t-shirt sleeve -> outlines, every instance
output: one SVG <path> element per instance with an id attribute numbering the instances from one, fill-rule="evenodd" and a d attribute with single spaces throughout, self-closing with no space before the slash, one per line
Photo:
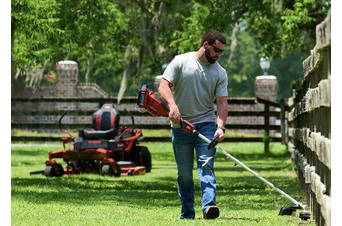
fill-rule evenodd
<path id="1" fill-rule="evenodd" d="M 228 96 L 228 80 L 226 72 L 224 71 L 220 77 L 219 81 L 218 82 L 215 94 L 216 97 Z"/>
<path id="2" fill-rule="evenodd" d="M 172 84 L 174 84 L 176 81 L 178 77 L 179 73 L 179 66 L 178 57 L 176 56 L 170 63 L 166 68 L 163 74 L 162 78 L 166 79 L 168 81 Z"/>

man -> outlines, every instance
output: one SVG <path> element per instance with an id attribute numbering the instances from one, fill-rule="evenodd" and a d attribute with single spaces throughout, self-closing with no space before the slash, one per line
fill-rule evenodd
<path id="1" fill-rule="evenodd" d="M 168 106 L 170 110 L 169 117 L 171 121 L 172 131 L 172 141 L 174 153 L 178 171 L 177 175 L 178 187 L 178 191 L 181 201 L 182 206 L 181 211 L 181 219 L 191 219 L 195 218 L 194 201 L 193 166 L 194 158 L 194 149 L 196 149 L 197 169 L 201 186 L 202 198 L 202 208 L 204 219 L 212 219 L 219 216 L 219 210 L 216 204 L 216 181 L 214 173 L 214 157 L 216 152 L 215 148 L 208 150 L 207 148 L 208 144 L 194 134 L 188 133 L 180 129 L 180 118 L 187 120 L 195 126 L 196 131 L 211 139 L 218 135 L 218 141 L 223 141 L 225 129 L 224 126 L 227 118 L 228 106 L 227 102 L 228 90 L 227 92 L 228 81 L 226 71 L 216 61 L 220 56 L 223 51 L 226 41 L 223 35 L 219 31 L 211 30 L 202 35 L 201 48 L 196 52 L 189 52 L 175 57 L 165 70 L 158 90 L 161 98 Z M 215 116 L 214 102 L 216 98 L 217 108 L 217 116 Z M 174 89 L 174 97 L 171 90 L 172 86 Z"/>

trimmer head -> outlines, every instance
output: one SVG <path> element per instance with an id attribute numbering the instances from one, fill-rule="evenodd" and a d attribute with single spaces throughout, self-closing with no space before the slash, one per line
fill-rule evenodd
<path id="1" fill-rule="evenodd" d="M 294 211 L 295 213 L 297 209 L 302 209 L 298 206 L 293 206 L 295 207 L 282 207 L 279 213 L 279 216 L 288 215 L 293 215 Z"/>
<path id="2" fill-rule="evenodd" d="M 288 215 L 293 215 L 296 211 L 298 209 L 303 209 L 299 206 L 295 206 L 291 207 L 282 207 L 279 213 L 279 216 Z M 306 221 L 306 220 L 310 219 L 311 216 L 309 212 L 305 209 L 299 214 L 299 218 L 301 218 L 301 219 Z"/>
<path id="3" fill-rule="evenodd" d="M 306 211 L 302 211 L 299 215 L 299 217 L 303 220 L 308 221 L 306 220 L 310 219 L 311 215 L 310 213 Z"/>

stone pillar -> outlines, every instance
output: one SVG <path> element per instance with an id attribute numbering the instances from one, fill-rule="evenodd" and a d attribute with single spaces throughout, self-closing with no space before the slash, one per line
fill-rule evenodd
<path id="1" fill-rule="evenodd" d="M 77 82 L 78 69 L 78 65 L 77 62 L 68 60 L 64 61 L 61 61 L 56 64 L 56 72 L 57 76 L 56 79 L 56 83 L 62 84 L 69 83 L 76 84 Z"/>
<path id="2" fill-rule="evenodd" d="M 154 90 L 153 91 L 156 96 L 159 97 L 158 89 L 161 81 L 162 79 L 162 75 L 159 75 L 155 77 L 155 79 L 153 87 Z M 171 89 L 172 93 L 174 90 L 173 86 Z"/>
<path id="3" fill-rule="evenodd" d="M 255 96 L 269 101 L 276 102 L 277 94 L 277 79 L 275 76 L 271 75 L 260 75 L 262 76 L 257 76 L 255 80 Z M 266 153 L 269 152 L 269 141 L 268 137 L 271 136 L 272 138 L 275 134 L 275 131 L 270 131 L 269 126 L 270 125 L 275 123 L 276 118 L 274 117 L 270 117 L 266 115 L 264 118 L 265 132 L 264 138 L 266 138 L 264 142 L 264 149 Z M 268 113 L 269 111 L 274 109 L 274 107 L 270 107 L 269 105 L 265 104 L 265 112 Z"/>
<path id="4" fill-rule="evenodd" d="M 154 86 L 153 88 L 155 89 L 153 90 L 155 95 L 159 96 L 158 89 L 160 83 L 162 78 L 162 75 L 159 75 L 155 77 Z"/>
<path id="5" fill-rule="evenodd" d="M 256 77 L 254 86 L 255 90 L 255 96 L 260 98 L 274 102 L 276 102 L 277 94 L 277 79 L 275 76 L 271 75 L 261 75 Z"/>
<path id="6" fill-rule="evenodd" d="M 74 97 L 76 96 L 76 92 L 75 88 L 77 84 L 78 68 L 78 63 L 74 61 L 67 60 L 65 61 L 61 61 L 56 64 L 56 73 L 57 75 L 56 80 L 56 84 L 55 84 L 58 90 L 59 95 L 63 97 Z"/>

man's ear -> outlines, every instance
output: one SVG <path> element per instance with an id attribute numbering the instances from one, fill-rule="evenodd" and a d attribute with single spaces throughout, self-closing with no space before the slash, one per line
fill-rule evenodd
<path id="1" fill-rule="evenodd" d="M 206 40 L 203 44 L 203 47 L 206 48 L 209 46 L 208 40 L 207 42 Z"/>

